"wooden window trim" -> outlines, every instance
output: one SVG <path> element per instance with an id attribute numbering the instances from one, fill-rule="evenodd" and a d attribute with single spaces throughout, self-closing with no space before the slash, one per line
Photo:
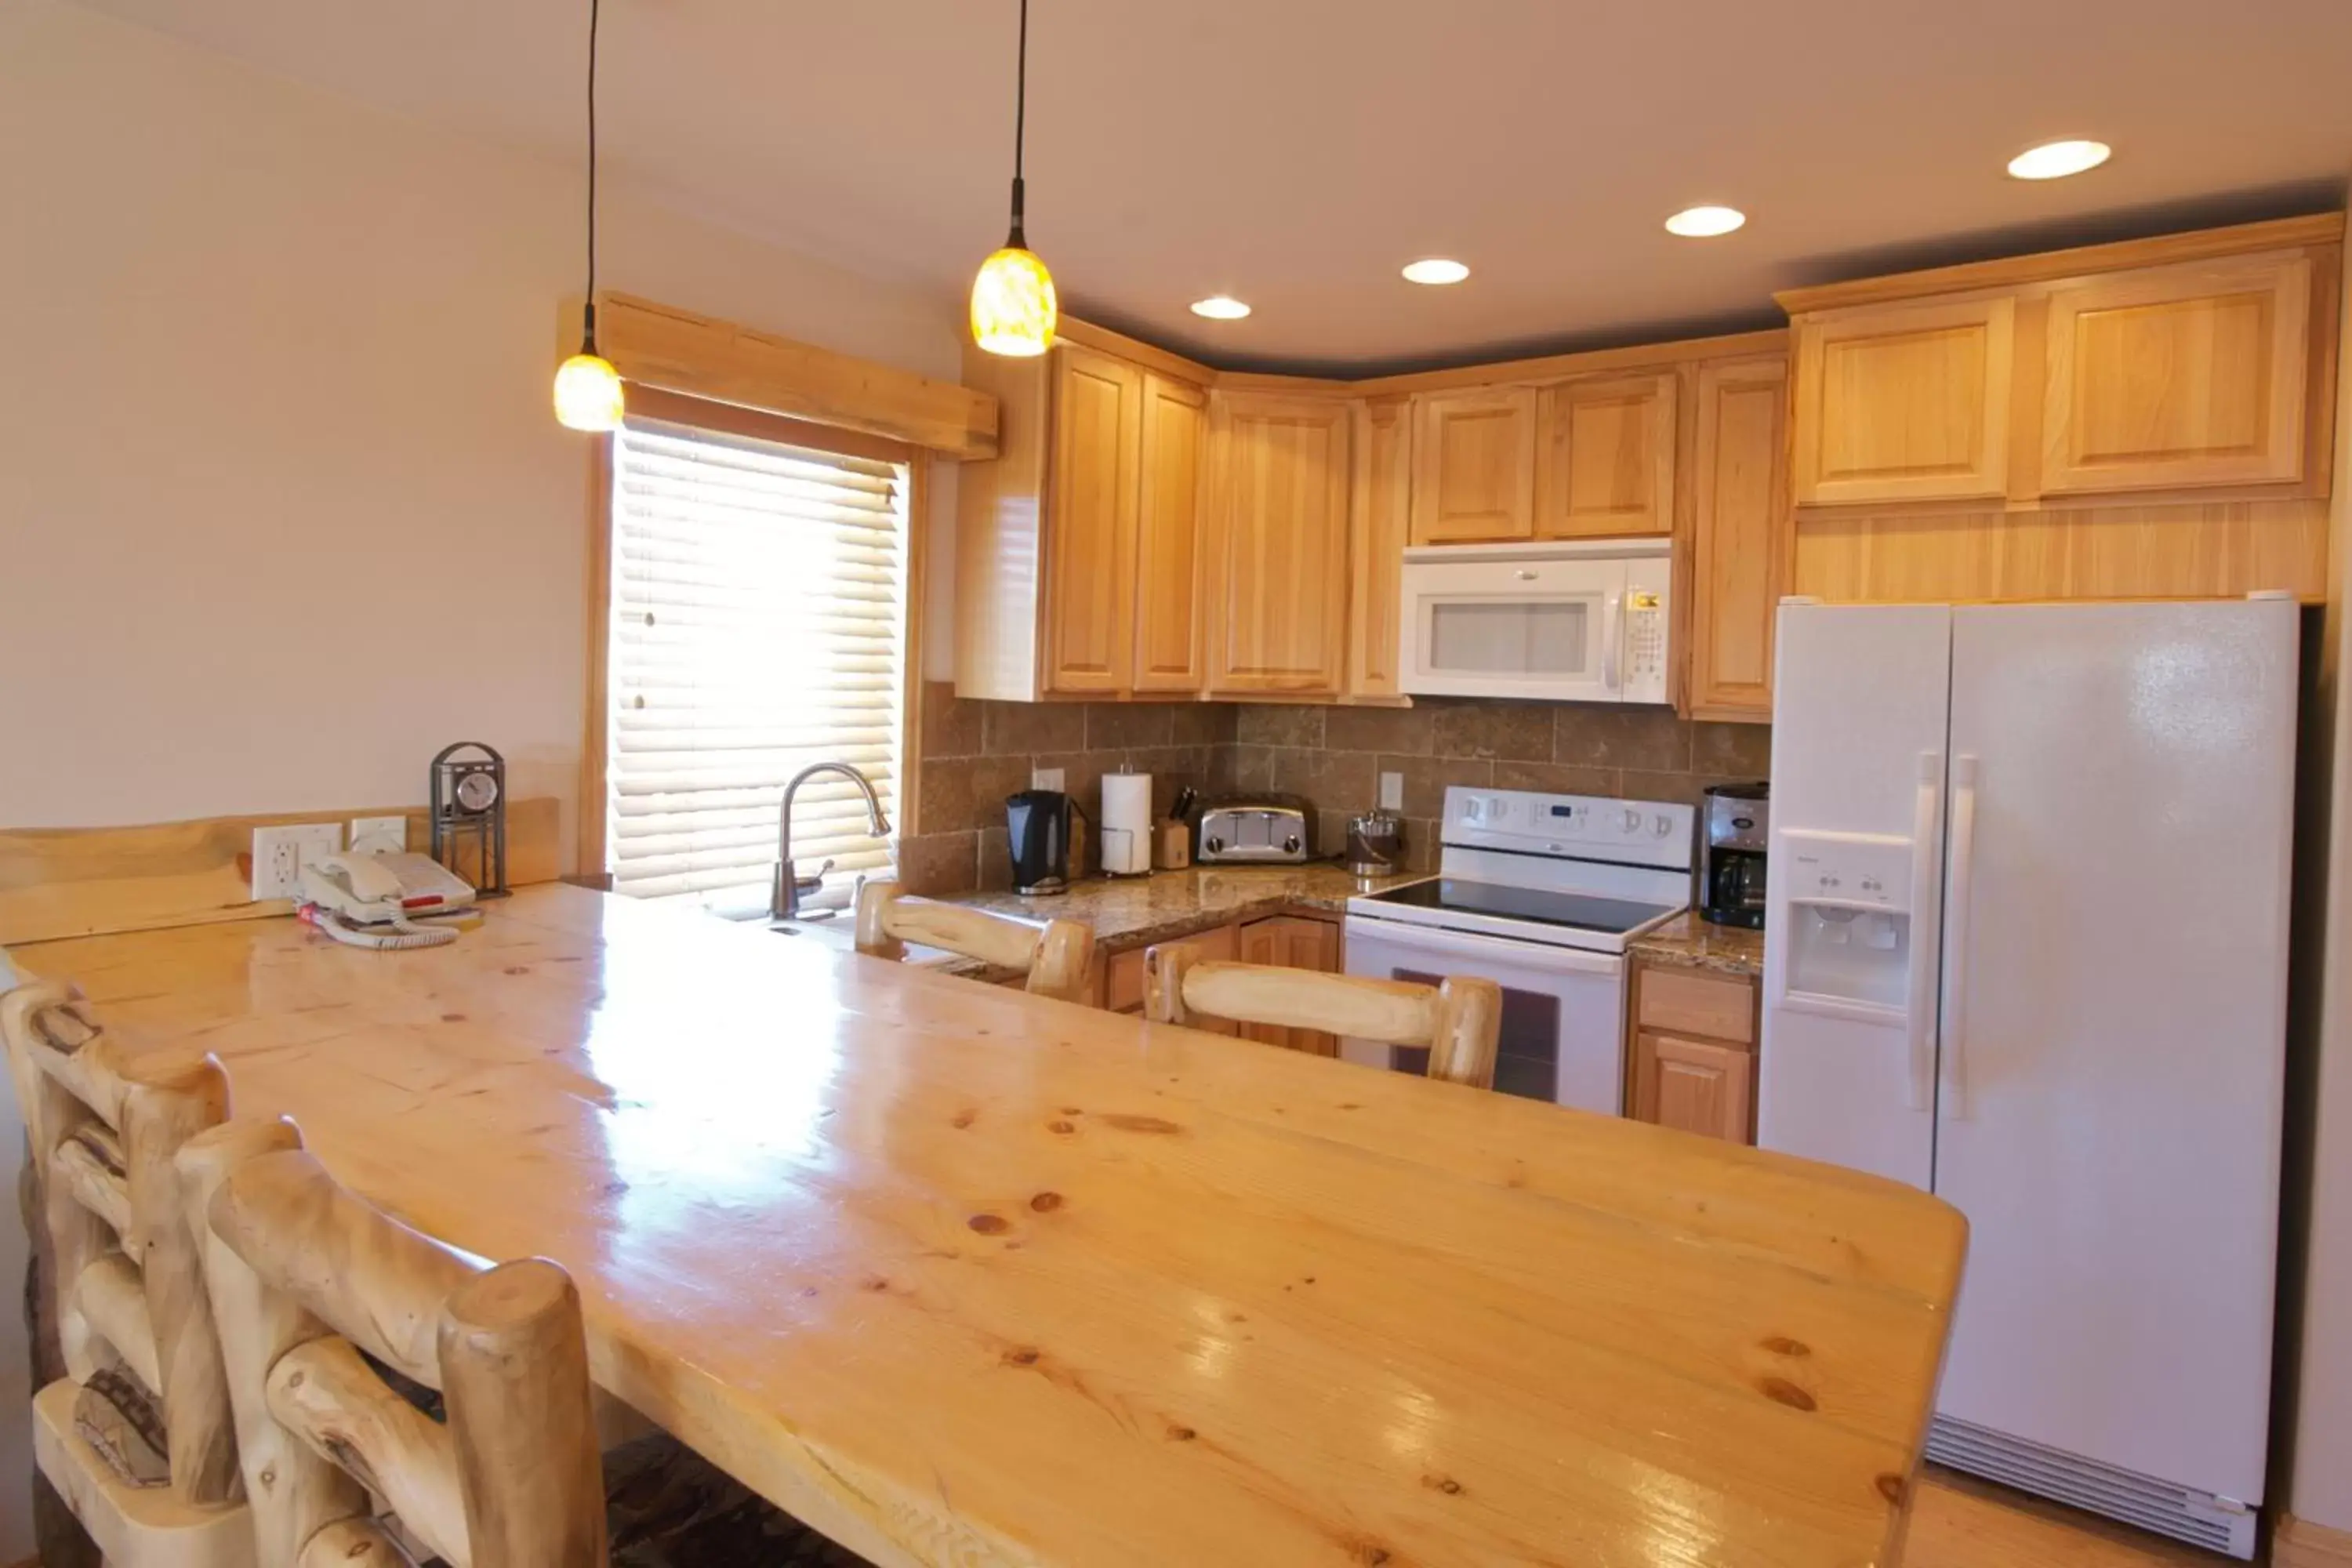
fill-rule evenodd
<path id="1" fill-rule="evenodd" d="M 919 833 L 919 790 L 923 650 L 929 534 L 930 452 L 908 443 L 632 384 L 626 393 L 629 416 L 902 466 L 908 470 L 903 680 L 897 834 L 901 842 Z M 575 882 L 606 890 L 607 825 L 602 806 L 607 785 L 609 655 L 606 635 L 611 593 L 611 510 L 614 477 L 614 437 L 604 434 L 591 442 L 585 616 L 587 689 L 578 784 Z"/>

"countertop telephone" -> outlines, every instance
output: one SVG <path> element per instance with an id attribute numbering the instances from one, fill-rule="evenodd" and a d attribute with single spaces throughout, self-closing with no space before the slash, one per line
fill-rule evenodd
<path id="1" fill-rule="evenodd" d="M 418 919 L 456 912 L 474 903 L 476 889 L 427 856 L 409 853 L 331 855 L 301 865 L 299 874 L 303 901 L 301 917 L 339 942 L 376 949 L 404 949 L 440 945 L 457 940 L 457 929 L 416 924 Z"/>

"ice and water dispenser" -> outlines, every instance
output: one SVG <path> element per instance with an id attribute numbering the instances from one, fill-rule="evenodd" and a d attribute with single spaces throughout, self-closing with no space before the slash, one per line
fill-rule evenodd
<path id="1" fill-rule="evenodd" d="M 1913 937 L 1911 910 L 1915 850 L 1913 839 L 1895 836 L 1785 829 L 1779 835 L 1772 871 L 1786 891 L 1788 920 L 1780 969 L 1784 999 L 1800 1006 L 1810 1001 L 1840 1012 L 1887 1012 L 1900 1018 L 1909 1006 Z"/>

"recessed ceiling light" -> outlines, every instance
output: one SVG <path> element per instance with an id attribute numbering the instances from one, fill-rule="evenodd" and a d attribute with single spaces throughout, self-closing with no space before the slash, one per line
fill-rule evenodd
<path id="1" fill-rule="evenodd" d="M 1425 285 L 1446 285 L 1461 282 L 1470 275 L 1470 268 L 1456 260 L 1432 258 L 1414 261 L 1402 268 L 1402 276 L 1408 280 Z"/>
<path id="2" fill-rule="evenodd" d="M 1219 295 L 1194 301 L 1190 308 L 1196 315 L 1215 320 L 1237 320 L 1250 316 L 1252 309 L 1248 304 L 1228 296 Z"/>
<path id="3" fill-rule="evenodd" d="M 2019 154 L 2007 163 L 2009 174 L 2022 180 L 2044 180 L 2069 176 L 2098 166 L 2107 161 L 2112 153 L 2108 144 L 2090 140 L 2063 140 L 2039 145 Z"/>
<path id="4" fill-rule="evenodd" d="M 1697 205 L 1678 212 L 1664 220 L 1664 226 L 1670 233 L 1685 237 L 1711 237 L 1729 233 L 1741 227 L 1747 220 L 1743 212 L 1727 206 L 1717 205 Z"/>

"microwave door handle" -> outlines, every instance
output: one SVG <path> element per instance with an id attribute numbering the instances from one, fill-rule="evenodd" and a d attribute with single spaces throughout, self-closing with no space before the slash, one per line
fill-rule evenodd
<path id="1" fill-rule="evenodd" d="M 1620 656 L 1622 637 L 1622 592 L 1612 589 L 1604 595 L 1601 635 L 1602 655 L 1602 687 L 1612 695 L 1621 690 Z"/>

